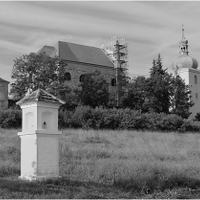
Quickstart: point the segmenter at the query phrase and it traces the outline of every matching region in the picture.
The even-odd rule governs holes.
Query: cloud
[[[150,68],[153,60],[160,52],[163,59],[164,68],[168,67],[179,53],[178,44],[181,39],[181,29],[182,23],[184,23],[186,40],[189,39],[189,50],[194,58],[198,59],[200,38],[199,24],[198,20],[200,16],[199,10],[200,2],[171,2],[155,1],[151,2],[145,1],[104,1],[84,2],[80,1],[76,2],[70,1],[50,1],[5,2],[0,2],[0,51],[1,53],[0,58],[2,63],[6,63],[7,66],[12,66],[14,58],[20,55],[38,51],[44,45],[53,45],[59,40],[100,47],[102,41],[109,41],[111,37],[116,35],[119,38],[125,37],[129,45],[129,51],[130,73],[135,74],[148,74]]]

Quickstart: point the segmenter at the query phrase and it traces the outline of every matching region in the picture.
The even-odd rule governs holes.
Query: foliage
[[[190,107],[194,105],[194,104],[190,99],[191,95],[191,91],[189,90],[189,86],[187,85],[185,85],[185,83],[181,78],[180,76],[176,76],[171,78],[171,99],[171,113],[178,114],[176,115],[182,116],[182,117],[187,119],[190,115],[191,113],[189,110]]]
[[[65,85],[64,87],[59,89],[58,93],[58,97],[66,102],[65,103],[65,104],[60,107],[60,110],[68,110],[72,111],[73,110],[80,104],[80,100],[78,94],[80,92],[80,88],[71,86],[69,85]]]
[[[81,91],[79,92],[79,96],[81,101],[84,105],[88,105],[92,107],[101,106],[106,106],[108,105],[109,97],[108,83],[107,82],[101,74],[100,71],[96,71],[92,73],[87,73],[85,74],[80,86],[81,86]]]
[[[44,89],[56,95],[60,88],[63,88],[64,78],[64,63],[58,59],[60,58],[58,57],[51,57],[41,53],[39,54],[35,53],[31,53],[28,55],[24,55],[14,60],[14,64],[13,66],[11,79],[12,78],[14,82],[11,84],[11,88],[10,93],[13,97],[13,98],[18,99],[22,98],[29,89],[33,91],[39,88]]]
[[[9,109],[4,111],[5,110],[0,111],[0,127],[3,128],[9,129],[14,128],[20,128],[22,124],[22,114],[21,110],[15,109],[17,110],[13,109]]]
[[[160,54],[158,54],[158,58],[155,60],[153,60],[153,65],[151,69],[150,70],[150,79],[149,77],[146,81],[146,100],[144,104],[144,106],[146,109],[148,111],[160,113],[162,112],[167,113],[169,113],[170,96],[169,93],[169,76],[165,69],[163,71],[162,64]]]
[[[170,114],[175,114],[180,116],[183,118],[188,118],[191,114],[189,110],[193,104],[189,97],[191,93],[188,86],[185,83],[179,76],[174,77],[172,74],[167,73],[166,68],[164,71],[162,67],[162,62],[160,54],[158,54],[158,58],[155,60],[153,60],[153,65],[150,71],[150,77],[146,78],[142,76],[138,76],[138,77],[130,81],[127,88],[127,93],[123,96],[122,101],[123,108],[127,107],[132,109],[141,111],[143,113],[152,112]]]
[[[138,76],[138,77],[130,81],[127,85],[127,91],[123,97],[122,98],[122,107],[126,108],[130,108],[135,110],[139,110],[143,112],[144,108],[143,106],[145,101],[146,93],[145,94],[146,90],[145,88],[146,82],[146,78],[143,76]]]
[[[59,113],[59,127],[64,128],[74,128],[93,129],[97,129],[95,130],[101,129],[120,130],[118,129],[125,130],[141,130],[158,131],[162,131],[166,132],[175,131],[184,132],[191,131],[198,132],[200,129],[200,125],[190,120],[184,120],[182,117],[175,114],[155,113],[156,112],[146,113],[142,113],[137,110],[132,110],[127,108],[125,109],[117,109],[115,108],[111,109],[107,109],[100,107],[92,108],[88,106],[79,106],[73,111],[63,111]]]
[[[70,128],[97,129],[96,130],[102,129],[119,130],[138,130],[161,131],[167,132],[172,131],[176,131],[183,132],[192,131],[196,132],[200,131],[200,124],[191,120],[186,120],[179,116],[175,114],[155,113],[156,112],[146,113],[142,113],[137,110],[132,110],[128,108],[124,109],[118,109],[114,108],[106,109],[102,107],[98,107],[94,108],[87,106],[77,106],[74,111],[66,110],[61,108],[59,111],[58,121],[59,129]],[[9,109],[4,111],[0,111],[0,128],[21,128],[22,122],[22,114],[21,110],[17,109]]]

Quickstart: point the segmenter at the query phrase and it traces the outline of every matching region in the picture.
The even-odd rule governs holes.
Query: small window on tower
[[[198,84],[197,76],[195,74],[194,79],[195,84]]]
[[[196,99],[198,99],[198,93],[196,93]]]

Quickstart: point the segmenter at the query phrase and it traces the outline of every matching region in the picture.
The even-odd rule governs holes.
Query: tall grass
[[[15,129],[9,130],[0,129],[0,177],[11,176],[15,176],[20,173],[20,139],[18,135],[17,137],[17,132],[19,132]]]
[[[64,130],[60,142],[60,153],[61,157],[60,162],[60,173],[67,178],[85,181],[91,181],[110,184],[126,188],[126,189],[143,190],[147,192],[150,190],[171,188],[172,186],[176,186],[192,184],[192,180],[200,181],[200,169],[199,165],[200,161],[200,135],[188,133],[187,134],[148,132],[122,131],[118,131],[70,130]]]
[[[73,181],[90,182],[98,184],[105,184],[119,188],[124,191],[139,192],[146,194],[151,194],[157,191],[165,191],[183,187],[193,189],[200,186],[200,134],[184,133],[186,134],[170,133],[148,132],[123,131],[70,130],[64,130],[60,138],[60,173],[65,179]],[[6,177],[11,176],[15,177],[19,176],[20,170],[20,139],[17,135],[18,130],[6,130],[0,129],[0,177]]]

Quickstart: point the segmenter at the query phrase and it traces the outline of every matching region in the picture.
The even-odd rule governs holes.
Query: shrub
[[[70,128],[96,129],[108,129],[114,130],[118,129],[125,130],[140,130],[159,131],[163,131],[167,132],[171,131],[184,132],[196,132],[200,131],[200,123],[197,121],[187,120],[177,115],[173,114],[168,115],[164,113],[141,113],[140,111],[128,109],[105,108],[101,107],[92,108],[88,106],[79,106],[73,111],[59,109],[58,122],[59,129]],[[22,111],[17,109],[9,109],[4,111],[0,111],[0,127],[8,129],[15,128],[21,128],[22,120]]]
[[[3,128],[9,129],[14,128],[21,128],[22,124],[22,112],[21,110],[11,109],[7,109],[9,110],[0,111],[0,127]]]

